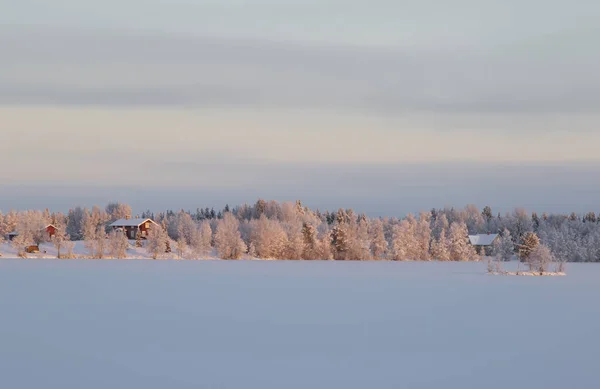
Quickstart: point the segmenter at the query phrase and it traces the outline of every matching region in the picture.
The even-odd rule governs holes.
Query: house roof
[[[498,236],[498,234],[478,234],[474,235],[469,235],[469,239],[471,244],[477,246],[488,246],[492,245],[494,241]]]
[[[136,218],[134,219],[120,219],[111,224],[110,227],[138,227],[146,222],[150,222],[156,225],[158,224],[152,220],[148,218]]]

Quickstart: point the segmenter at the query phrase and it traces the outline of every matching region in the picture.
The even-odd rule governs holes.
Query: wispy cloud
[[[257,41],[238,41],[219,38],[211,39],[96,33],[82,31],[9,29],[0,34],[0,49],[8,60],[0,63],[0,104],[46,104],[118,106],[211,106],[230,107],[315,108],[392,115],[418,111],[474,113],[599,113],[600,107],[600,75],[594,71],[600,64],[600,53],[589,46],[600,37],[600,32],[591,31],[584,37],[578,35],[549,47],[542,42],[530,46],[431,51],[419,49],[370,48],[354,46],[279,44]]]

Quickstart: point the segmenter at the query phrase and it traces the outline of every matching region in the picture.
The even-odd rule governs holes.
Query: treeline
[[[63,243],[75,240],[84,240],[93,257],[123,257],[127,246],[122,234],[114,234],[108,227],[113,221],[130,216],[153,219],[162,227],[151,229],[146,241],[136,243],[146,248],[152,257],[158,258],[166,251],[172,251],[182,258],[199,258],[214,250],[221,259],[237,259],[246,255],[263,259],[346,260],[421,260],[462,261],[477,260],[483,255],[493,255],[508,259],[523,252],[524,242],[533,236],[559,260],[575,262],[600,262],[600,220],[593,211],[582,215],[543,214],[529,213],[520,208],[503,215],[494,213],[488,205],[481,210],[471,204],[461,209],[450,208],[436,209],[405,217],[370,218],[351,209],[341,209],[332,212],[309,209],[299,201],[292,203],[260,200],[251,205],[246,204],[231,208],[227,206],[220,210],[199,207],[196,211],[172,210],[156,213],[147,211],[139,215],[132,215],[131,207],[125,204],[111,203],[104,208],[96,207],[89,209],[79,207],[72,209],[66,214],[35,211],[0,213],[0,237],[14,230],[19,233],[17,244],[22,246],[43,241],[45,237],[39,232],[42,225],[52,224],[58,228],[57,236],[52,239]],[[468,234],[499,233],[500,237],[487,252],[476,252],[469,242]]]

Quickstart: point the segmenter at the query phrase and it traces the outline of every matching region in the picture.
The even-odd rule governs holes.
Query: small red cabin
[[[46,232],[50,238],[54,237],[56,235],[57,229],[54,225],[50,224],[46,226],[45,229]]]
[[[46,231],[45,232],[50,239],[54,237],[56,235],[57,229],[54,225],[50,224],[49,224],[43,228],[42,227],[42,231]],[[15,237],[19,235],[18,232],[15,231],[8,234],[7,233],[8,240],[12,241]]]

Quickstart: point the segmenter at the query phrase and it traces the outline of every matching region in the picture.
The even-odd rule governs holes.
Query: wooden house
[[[141,234],[141,238],[144,239],[146,238],[149,231],[154,226],[160,226],[155,222],[147,217],[146,219],[140,218],[125,218],[116,221],[109,226],[116,231],[123,231],[129,240],[133,240],[137,238],[138,234]]]

